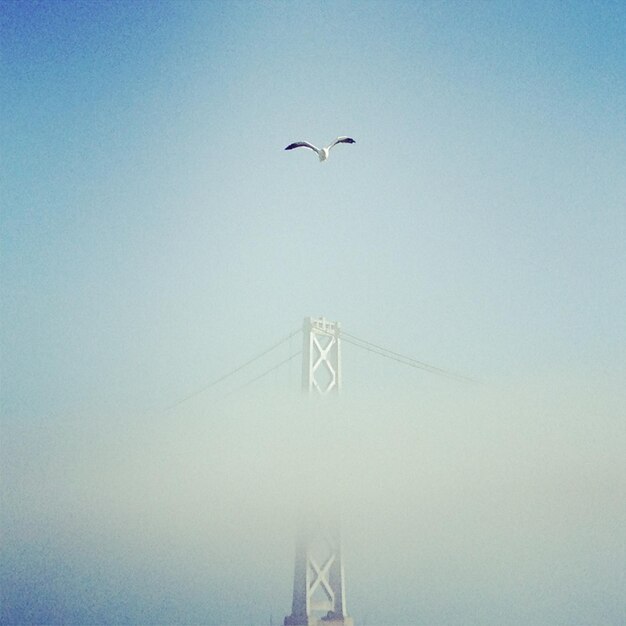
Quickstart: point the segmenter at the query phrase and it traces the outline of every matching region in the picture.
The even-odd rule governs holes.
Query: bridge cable
[[[199,388],[165,408],[163,412],[168,412],[194,397],[210,389],[264,356],[292,338],[303,330],[298,328],[287,335],[271,346],[239,366],[216,379]],[[290,361],[295,355],[288,358]]]
[[[298,350],[298,351],[292,354],[288,357],[274,366],[268,369],[262,373],[238,387],[221,396],[221,397],[216,400],[220,401],[246,388],[267,375],[278,369],[289,362],[302,353],[302,350]]]
[[[419,369],[460,381],[471,382],[477,382],[475,379],[449,371],[401,354],[365,340],[359,338],[349,333],[342,331],[340,336],[343,341],[365,350],[414,368]]]

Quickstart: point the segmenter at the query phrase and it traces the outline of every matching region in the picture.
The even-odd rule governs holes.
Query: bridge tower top
[[[324,317],[317,318],[307,317],[303,323],[303,357],[302,382],[303,390],[309,394],[318,394],[323,396],[332,393],[338,393],[341,388],[341,354],[340,323],[328,320]]]

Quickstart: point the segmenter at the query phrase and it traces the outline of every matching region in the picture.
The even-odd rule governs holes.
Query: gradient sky
[[[1,83],[1,367],[4,623],[141,623],[278,624],[289,610],[291,589],[291,502],[301,455],[323,456],[331,431],[335,457],[345,455],[348,605],[359,626],[424,625],[616,626],[623,623],[626,550],[626,171],[626,6],[620,2],[4,2],[0,5]],[[325,415],[301,407],[292,397],[299,385],[297,362],[227,400],[204,393],[170,411],[163,410],[288,334],[308,315],[326,315],[359,337],[482,381],[479,386],[460,385],[345,346],[345,408]],[[307,151],[283,152],[296,139],[323,144],[344,133],[357,139],[354,146],[337,146],[326,164]],[[298,347],[297,337],[264,364],[276,363]]]

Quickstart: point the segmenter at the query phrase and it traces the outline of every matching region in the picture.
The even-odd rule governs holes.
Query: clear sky
[[[326,417],[293,410],[287,389],[298,389],[298,363],[219,404],[214,393],[200,394],[169,412],[162,410],[298,328],[306,315],[326,315],[359,337],[482,381],[472,388],[345,347],[345,393],[353,404],[343,410],[341,439],[346,456],[348,607],[361,626],[503,624],[616,626],[624,616],[626,387],[626,7],[623,2],[4,2],[0,6],[1,84],[1,380],[3,499],[2,621],[254,624],[280,623],[291,604],[290,488],[296,490],[292,438],[311,436],[313,455],[323,457],[324,436],[293,425],[309,418],[333,430]],[[357,144],[336,146],[325,164],[308,151],[282,149],[297,139],[321,145],[345,133]]]

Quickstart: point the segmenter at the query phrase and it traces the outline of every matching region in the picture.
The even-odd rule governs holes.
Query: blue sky
[[[9,562],[22,562],[22,581],[12,585],[8,603],[17,621],[30,610],[42,622],[53,618],[30,596],[35,574],[47,577],[60,621],[147,621],[155,587],[170,585],[171,602],[158,615],[214,623],[248,623],[250,616],[235,601],[243,571],[263,571],[259,561],[232,566],[231,578],[203,579],[182,556],[176,581],[139,585],[119,606],[82,613],[83,593],[64,594],[51,583],[60,567],[78,590],[81,570],[105,572],[92,589],[123,588],[99,546],[99,538],[130,557],[125,565],[129,580],[140,576],[140,540],[132,535],[155,505],[136,504],[128,477],[139,469],[119,459],[144,459],[138,492],[151,493],[158,474],[185,478],[198,463],[207,478],[223,453],[257,435],[251,407],[238,411],[203,394],[177,409],[175,425],[162,409],[244,361],[301,324],[304,315],[327,315],[355,335],[485,382],[478,393],[351,349],[345,349],[345,393],[401,415],[389,433],[373,409],[363,412],[363,459],[378,458],[391,486],[399,475],[420,472],[420,461],[375,457],[376,441],[401,448],[398,431],[434,446],[405,454],[431,460],[433,475],[447,485],[464,485],[461,458],[473,460],[475,486],[501,480],[514,497],[508,515],[532,501],[546,504],[543,484],[560,493],[583,483],[553,516],[533,517],[526,530],[530,544],[560,527],[569,538],[558,555],[534,552],[518,581],[529,598],[498,588],[495,562],[484,562],[481,592],[467,576],[476,526],[459,530],[455,564],[417,593],[392,623],[504,623],[497,595],[507,599],[509,624],[615,624],[624,607],[608,581],[618,580],[618,558],[601,552],[624,543],[615,529],[625,521],[623,460],[626,363],[626,9],[619,2],[293,2],[5,2],[0,9],[2,118],[1,272],[2,438]],[[400,537],[411,526],[379,519],[356,546],[353,613],[374,626],[383,626],[384,613],[371,599],[366,564],[375,532]],[[554,573],[551,600],[538,601],[529,590],[545,584],[549,556],[595,571],[594,601],[579,609],[580,622],[563,607],[591,584]],[[182,555],[202,554],[193,501],[207,487],[200,480],[183,505],[183,521],[168,516],[145,537],[177,537]],[[254,623],[280,619],[289,606],[289,547],[284,567],[266,582],[267,609]],[[296,139],[323,145],[341,133],[355,137],[355,146],[338,146],[323,165],[308,151],[283,152]],[[272,378],[256,417],[273,415],[273,399],[298,386],[298,363],[287,374]],[[222,461],[237,493],[246,491],[256,464],[240,475],[234,457]],[[241,541],[206,512],[214,537],[204,551]],[[89,538],[72,560],[59,537],[71,529]],[[492,520],[513,563],[525,545]],[[581,510],[597,496],[602,502],[586,522],[571,523],[571,507]],[[429,510],[434,528],[454,510],[453,497]],[[108,508],[117,510],[121,528],[97,523]],[[172,445],[181,452],[173,467],[156,461]],[[461,598],[457,615],[448,607],[444,586]],[[393,548],[378,566],[393,576]],[[354,480],[355,502],[369,502]],[[526,486],[528,466],[542,468]],[[75,521],[61,502],[82,515]],[[49,555],[41,568],[34,553]],[[206,450],[193,444],[207,435]],[[193,591],[192,578],[207,584]],[[222,597],[220,608],[205,598]],[[80,486],[66,476],[83,475]],[[410,520],[420,520],[417,502]]]

